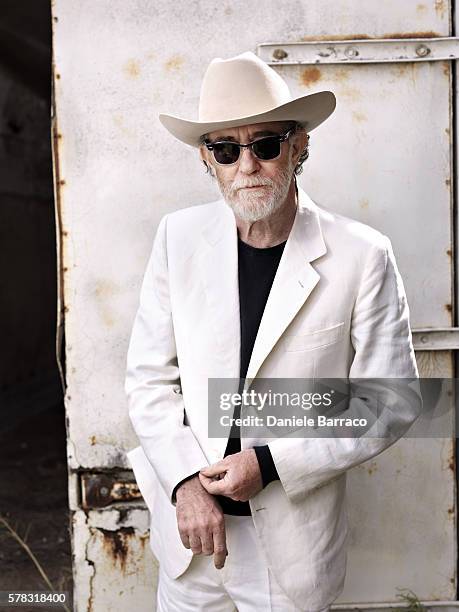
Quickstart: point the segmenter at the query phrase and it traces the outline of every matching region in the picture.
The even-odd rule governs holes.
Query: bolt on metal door
[[[371,224],[390,236],[406,286],[414,329],[449,330],[453,325],[453,172],[452,59],[426,61],[440,49],[426,40],[452,36],[451,6],[446,0],[366,2],[362,0],[265,0],[261,14],[253,2],[179,2],[108,1],[68,3],[54,0],[54,113],[53,124],[61,313],[60,338],[66,330],[61,359],[65,364],[70,503],[72,516],[76,610],[153,610],[158,566],[148,547],[149,516],[132,479],[124,452],[137,443],[128,421],[123,385],[126,349],[144,269],[158,221],[164,213],[220,197],[215,186],[204,173],[196,151],[173,140],[156,119],[162,110],[189,117],[196,116],[201,78],[210,60],[251,50],[275,64],[295,96],[328,88],[336,93],[338,104],[334,117],[311,135],[311,154],[299,183],[319,204]],[[396,586],[411,588],[422,600],[454,602],[456,595],[455,468],[453,439],[403,440],[374,461],[350,470],[348,485],[349,517],[352,526],[346,587],[338,602],[343,608],[387,605],[397,600]],[[428,330],[416,356],[423,376],[449,377],[453,373],[451,345],[438,343]],[[326,43],[321,63],[288,63],[277,49],[305,41]],[[413,55],[397,62],[391,40]],[[372,51],[354,40],[382,39]],[[378,54],[378,62],[360,62],[361,53]]]

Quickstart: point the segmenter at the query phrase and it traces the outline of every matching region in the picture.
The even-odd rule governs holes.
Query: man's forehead
[[[268,135],[277,134],[288,127],[291,122],[285,121],[279,121],[275,122],[266,122],[253,124],[249,124],[232,128],[226,128],[207,133],[207,137],[212,140],[217,139],[237,140],[240,133],[248,133],[252,137],[258,137]]]

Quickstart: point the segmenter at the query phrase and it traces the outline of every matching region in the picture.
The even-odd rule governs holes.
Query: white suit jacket
[[[168,575],[175,579],[185,571],[193,555],[180,541],[172,490],[181,479],[224,457],[227,438],[208,438],[208,378],[238,378],[240,365],[240,332],[237,245],[237,230],[234,215],[223,200],[187,208],[162,216],[144,278],[128,352],[126,384],[130,419],[141,444],[127,454],[151,516],[150,547]],[[418,378],[409,323],[409,309],[389,238],[371,227],[320,207],[300,188],[296,215],[266,304],[248,369],[246,387],[254,377]],[[254,523],[266,561],[282,588],[300,609],[318,610],[333,602],[343,589],[346,563],[347,518],[345,508],[346,470],[380,453],[401,435],[363,438],[314,438],[241,439],[242,450],[268,442],[279,477],[249,501]],[[387,431],[415,421],[417,414],[410,399],[400,395],[393,406]]]

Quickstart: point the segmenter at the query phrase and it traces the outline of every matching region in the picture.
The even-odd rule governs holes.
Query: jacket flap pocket
[[[308,350],[323,347],[336,342],[340,340],[343,335],[344,327],[344,321],[318,330],[312,330],[304,334],[286,335],[282,338],[283,349],[287,351]]]

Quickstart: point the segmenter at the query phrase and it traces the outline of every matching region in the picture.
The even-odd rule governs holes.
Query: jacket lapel
[[[240,371],[240,324],[238,270],[237,235],[237,228],[233,212],[222,199],[215,203],[214,213],[202,230],[202,250],[200,259],[208,306],[206,311],[204,303],[201,315],[209,318],[210,331],[219,347],[219,354],[213,357],[216,361],[215,371],[219,377],[238,378]]]
[[[313,267],[310,262],[325,254],[327,250],[322,235],[317,207],[302,189],[298,187],[298,206],[293,225],[284,249],[262,317],[249,364],[244,389],[248,387],[257,374],[262,364],[286,329],[305,302],[320,279],[320,275]]]

